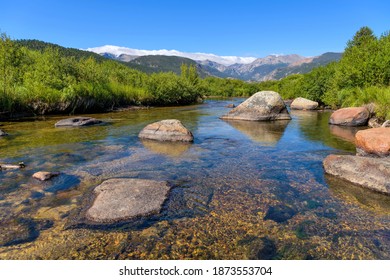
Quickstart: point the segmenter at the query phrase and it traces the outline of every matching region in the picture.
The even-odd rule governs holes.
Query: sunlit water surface
[[[18,122],[3,122],[1,128],[9,133],[10,137],[0,138],[0,163],[16,163],[23,160],[27,168],[14,171],[0,171],[0,259],[390,259],[390,197],[374,193],[324,175],[322,161],[328,155],[334,153],[355,153],[353,140],[356,129],[328,126],[329,112],[310,112],[292,111],[292,121],[262,122],[227,122],[218,118],[229,110],[225,106],[230,103],[240,104],[241,99],[228,100],[208,100],[204,104],[184,107],[157,108],[92,115],[107,121],[106,125],[81,128],[54,128],[55,122],[64,117],[49,117],[43,120],[25,120]],[[93,188],[107,178],[122,177],[165,180],[174,186],[160,214],[155,216],[111,227],[89,227],[79,223],[79,219]],[[137,137],[140,130],[149,123],[168,118],[178,119],[194,133],[194,144],[175,144],[141,141]],[[48,182],[39,182],[30,176],[39,170],[58,171],[62,174]]]

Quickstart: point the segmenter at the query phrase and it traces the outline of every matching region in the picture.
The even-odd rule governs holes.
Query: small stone
[[[8,135],[9,134],[4,131],[0,129],[0,137],[5,136],[6,136]]]
[[[382,127],[390,127],[390,120],[386,120],[382,125]]]
[[[45,181],[51,179],[51,178],[59,175],[61,173],[57,172],[52,172],[40,171],[33,174],[32,177],[41,181]]]
[[[224,107],[228,108],[235,108],[236,107],[235,104],[229,104]]]

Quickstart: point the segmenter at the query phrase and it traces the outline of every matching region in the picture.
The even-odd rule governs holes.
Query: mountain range
[[[338,61],[341,57],[342,53],[329,52],[315,57],[306,57],[295,54],[285,55],[269,55],[263,58],[230,56],[219,56],[214,54],[181,52],[174,50],[140,50],[108,45],[103,47],[89,48],[86,50],[92,52],[102,55],[104,57],[121,61],[131,67],[148,73],[170,71],[180,74],[180,67],[183,63],[193,65],[197,67],[199,73],[202,77],[213,76],[224,78],[233,78],[248,81],[254,81],[277,80],[292,74],[306,73],[310,71],[315,67],[322,66],[334,61]]]

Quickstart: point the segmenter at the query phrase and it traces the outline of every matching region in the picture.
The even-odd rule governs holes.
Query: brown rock
[[[336,111],[332,113],[332,114],[329,121],[330,124],[338,125],[351,126],[363,126],[367,124],[368,119],[370,115],[369,111],[364,107],[349,107],[347,108],[343,108]]]
[[[275,92],[271,91],[262,91],[256,93],[232,110],[225,115],[220,118],[223,119],[254,121],[286,120],[291,119],[285,104],[279,94]]]
[[[229,108],[235,108],[236,107],[235,104],[231,104],[233,103],[227,105],[224,107]]]
[[[161,211],[162,206],[168,195],[170,188],[166,182],[140,179],[117,178],[115,179],[110,179],[105,181],[94,189],[94,193],[96,197],[92,205],[86,212],[86,218],[91,221],[97,223],[113,223],[123,221],[142,216],[158,213]]]
[[[139,134],[139,138],[144,139],[156,140],[161,141],[174,141],[193,142],[193,136],[191,132],[178,120],[174,119],[167,119],[169,120],[164,120],[147,125]]]
[[[330,155],[322,162],[326,173],[330,174],[348,181],[366,188],[383,193],[390,194],[390,158],[375,158],[346,155]]]
[[[373,155],[381,157],[390,156],[390,128],[382,127],[374,128],[363,130],[358,131],[355,136],[356,140],[355,141],[356,146],[358,155]]]
[[[294,100],[290,105],[291,109],[302,110],[313,110],[317,109],[318,105],[319,105],[318,102],[313,101],[305,98],[299,97],[295,99]]]

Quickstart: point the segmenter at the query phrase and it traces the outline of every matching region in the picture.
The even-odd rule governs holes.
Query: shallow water
[[[4,123],[0,127],[12,136],[0,139],[0,163],[16,163],[23,160],[27,168],[14,171],[0,171],[0,259],[390,259],[390,198],[324,175],[321,161],[330,153],[354,153],[353,135],[358,130],[327,125],[330,112],[310,112],[292,111],[292,121],[280,121],[267,123],[222,121],[218,117],[230,110],[224,106],[230,103],[239,104],[243,99],[228,100],[209,100],[200,105],[129,111],[91,115],[107,121],[106,125],[81,128],[54,128],[54,123],[64,117],[51,117]],[[104,180],[112,177],[124,177],[167,180],[174,186],[162,212],[156,216],[108,228],[90,228],[77,223],[78,217],[84,208],[93,188]],[[193,144],[170,144],[139,140],[137,134],[148,123],[169,118],[180,119],[196,138]],[[58,171],[62,174],[48,182],[38,182],[30,177],[38,170]]]

